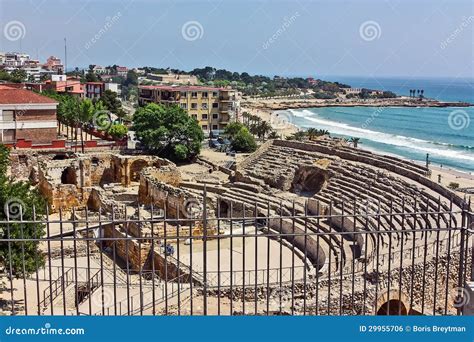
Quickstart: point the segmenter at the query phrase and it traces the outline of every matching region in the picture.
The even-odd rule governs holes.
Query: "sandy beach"
[[[283,103],[285,107],[290,100],[263,100],[261,105],[257,105],[256,102],[243,104],[242,107],[242,112],[246,112],[259,117],[263,120],[269,122],[277,133],[283,138],[300,130],[299,128],[291,123],[291,118],[278,115],[278,110],[305,108],[298,106],[301,105],[301,100],[295,100],[292,102],[300,104],[293,108],[283,108]],[[429,165],[432,172],[430,179],[447,187],[452,183],[459,183],[459,190],[470,189],[469,194],[461,191],[455,191],[460,196],[466,196],[467,200],[474,201],[474,174],[472,174],[449,168],[443,167],[439,165]],[[306,100],[313,104],[318,103],[318,107],[321,107],[324,100],[318,100]],[[363,149],[363,145],[359,147]],[[402,157],[398,156],[399,158],[403,159]],[[374,104],[370,104],[372,107]],[[270,108],[275,107],[275,109]]]

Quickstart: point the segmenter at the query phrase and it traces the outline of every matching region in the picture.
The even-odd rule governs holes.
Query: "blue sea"
[[[427,153],[432,164],[467,172],[474,173],[474,107],[461,108],[459,107],[437,108],[361,107],[332,107],[295,110],[289,110],[292,116],[293,123],[297,126],[305,129],[311,127],[328,130],[332,136],[351,138],[356,137],[360,138],[359,147],[382,153],[395,155],[422,163],[425,163]],[[474,103],[474,79],[433,79],[421,80],[395,79],[332,78],[331,80],[343,82],[355,87],[390,90],[400,95],[409,95],[409,89],[423,89],[425,97],[448,101],[462,101]]]

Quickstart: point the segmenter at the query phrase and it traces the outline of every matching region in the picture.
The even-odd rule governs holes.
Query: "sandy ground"
[[[231,268],[233,277],[233,284],[259,284],[274,283],[291,281],[292,274],[298,280],[303,278],[303,262],[295,253],[293,258],[292,250],[273,239],[269,239],[264,235],[259,233],[256,238],[245,236],[245,243],[242,238],[237,237],[217,240],[210,240],[206,247],[206,264],[208,275],[208,286],[217,286],[218,282],[222,286],[230,286]],[[203,273],[204,261],[203,242],[195,240],[192,245],[181,245],[179,259],[183,263],[193,268],[193,272]],[[254,231],[252,227],[246,227],[246,233],[252,235]],[[232,234],[240,234],[243,230],[235,228]],[[291,272],[291,266],[295,266],[295,274]],[[269,277],[267,280],[267,269],[269,269]],[[217,278],[220,272],[221,280]],[[190,258],[192,250],[192,263]]]
[[[275,131],[283,138],[294,133],[300,129],[298,127],[292,124],[288,117],[279,115],[276,111],[264,109],[259,109],[248,107],[242,107],[242,112],[247,112],[251,114],[259,117],[263,120],[269,122]]]

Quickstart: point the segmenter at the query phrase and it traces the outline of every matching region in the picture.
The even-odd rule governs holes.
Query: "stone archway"
[[[138,182],[140,179],[140,173],[143,169],[149,165],[149,164],[146,160],[140,159],[133,161],[131,165],[130,166],[130,180],[134,182]]]
[[[380,306],[377,311],[376,315],[408,315],[408,312],[406,307],[404,303],[401,301],[397,299],[391,299]]]
[[[76,187],[78,183],[77,180],[77,175],[76,170],[72,167],[68,167],[64,169],[61,175],[61,184],[69,184],[76,185]]]
[[[404,293],[397,290],[391,290],[390,292],[386,292],[379,296],[376,302],[376,315],[410,315],[410,307],[405,303],[409,303],[407,296]]]

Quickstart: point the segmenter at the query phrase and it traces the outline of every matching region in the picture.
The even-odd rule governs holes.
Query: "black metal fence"
[[[330,203],[318,215],[310,214],[305,202],[303,212],[281,210],[277,215],[259,205],[232,204],[211,209],[187,202],[184,217],[180,217],[181,208],[126,207],[96,212],[85,209],[59,213],[27,221],[22,219],[21,214],[0,223],[2,231],[1,309],[3,314],[40,315],[267,315],[283,314],[304,315],[347,315],[406,314],[451,315],[462,314],[470,304],[470,293],[465,286],[472,276],[472,214],[466,208],[455,210],[452,203],[445,205],[451,210],[442,210],[441,202],[437,210],[406,211],[403,205],[360,211],[357,204]]]

